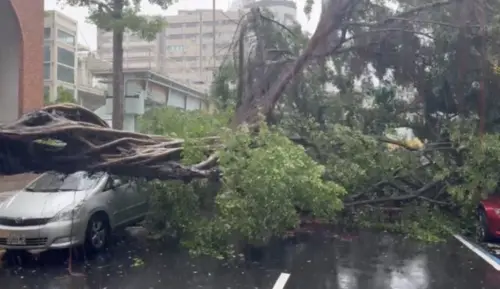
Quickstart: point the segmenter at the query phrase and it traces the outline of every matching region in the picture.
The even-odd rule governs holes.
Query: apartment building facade
[[[132,33],[125,33],[123,42],[124,54],[124,69],[148,69],[158,71],[162,71],[162,51],[165,45],[164,43],[165,39],[161,37],[161,33],[158,34],[154,41],[148,41]],[[97,54],[100,59],[107,62],[112,62],[113,58],[113,36],[111,31],[105,31],[98,28],[97,35]]]
[[[195,86],[199,86],[207,89],[212,82],[214,73],[224,60],[231,56],[230,49],[234,39],[238,26],[239,20],[243,13],[239,11],[224,12],[220,10],[216,11],[214,20],[213,10],[195,10],[191,11],[181,10],[178,15],[166,18],[168,25],[163,34],[166,40],[165,55],[165,71],[171,77]]]
[[[213,10],[180,10],[177,15],[165,17],[167,24],[165,29],[158,34],[155,40],[149,42],[132,33],[126,33],[124,41],[124,69],[148,69],[165,75],[172,79],[182,82],[190,86],[206,91],[209,87],[213,78],[214,68],[219,66],[227,55],[237,29],[239,20],[242,14],[238,11],[224,12],[220,10],[215,10],[215,20]],[[100,59],[111,62],[113,57],[112,48],[112,32],[98,31],[97,38],[97,53]]]
[[[44,59],[43,64],[44,86],[44,96],[46,101],[55,101],[57,98],[57,91],[59,87],[66,89],[76,98],[77,94],[76,80],[77,76],[77,21],[57,11],[45,11],[44,26]]]

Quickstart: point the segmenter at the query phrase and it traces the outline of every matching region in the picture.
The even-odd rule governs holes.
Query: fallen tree
[[[81,170],[92,171],[106,171],[114,174],[135,177],[142,177],[150,179],[180,179],[186,181],[196,178],[205,178],[217,175],[217,171],[213,169],[216,162],[216,156],[212,155],[202,162],[190,165],[184,165],[180,163],[181,154],[183,150],[184,140],[110,129],[106,122],[90,111],[76,104],[55,104],[25,115],[18,120],[10,124],[0,126],[0,174],[7,175],[34,172],[38,173],[53,170],[70,173]],[[217,146],[218,137],[206,137],[198,140],[198,146],[206,148],[207,152],[213,151]]]
[[[207,125],[200,124],[194,136],[174,135],[168,130],[145,129],[144,134],[112,130],[94,114],[76,105],[63,104],[50,106],[24,116],[17,121],[0,127],[0,174],[14,174],[29,171],[57,170],[63,172],[102,170],[116,174],[157,180],[144,185],[153,192],[155,223],[172,230],[169,234],[181,236],[188,246],[215,255],[235,242],[262,244],[298,225],[300,216],[297,210],[330,220],[337,218],[339,210],[349,211],[355,224],[377,220],[373,215],[380,213],[380,222],[397,226],[409,233],[430,225],[435,229],[443,228],[443,211],[460,221],[469,217],[480,194],[493,190],[497,174],[492,163],[500,158],[494,135],[485,135],[483,144],[473,133],[477,127],[473,125],[475,107],[471,106],[466,113],[457,114],[455,97],[460,95],[460,88],[468,85],[456,75],[456,67],[450,64],[455,45],[463,36],[475,45],[483,33],[471,15],[459,19],[469,24],[446,22],[471,5],[460,1],[429,2],[417,7],[403,1],[398,8],[387,7],[377,2],[332,0],[327,2],[318,30],[309,38],[303,37],[290,46],[290,39],[278,39],[285,29],[260,11],[252,10],[242,22],[239,39],[247,39],[246,33],[253,33],[256,39],[255,51],[243,51],[246,46],[241,44],[235,60],[238,88],[237,93],[213,95],[233,105],[220,106],[221,110],[234,109],[235,114],[213,134],[205,132]],[[409,126],[420,139],[428,141],[424,149],[415,149],[385,135],[389,129]],[[401,99],[389,88],[410,85],[417,90],[416,95]],[[375,73],[384,85],[363,84],[361,91],[355,89],[354,83]],[[163,118],[161,114],[180,116],[180,112],[166,110],[150,120],[165,128],[173,118]],[[207,178],[223,177],[215,192],[207,193]],[[470,55],[471,64],[485,58],[474,45]],[[387,212],[397,212],[397,222],[387,221]],[[332,82],[339,91],[328,92],[324,86]],[[387,143],[395,144],[404,149],[388,150]],[[261,114],[272,127],[263,125]],[[383,79],[388,75],[394,77],[390,82]],[[479,75],[477,67],[473,67],[474,76]],[[179,125],[188,127],[189,119]],[[219,86],[227,91],[227,82]]]
[[[214,175],[213,167],[217,159],[215,155],[208,154],[207,159],[197,164],[185,165],[180,164],[180,155],[183,149],[183,140],[134,133],[110,129],[105,122],[86,109],[75,105],[65,104],[49,106],[23,116],[17,122],[0,126],[1,154],[1,174],[15,174],[29,171],[40,172],[51,170],[66,172],[78,170],[104,170],[123,175],[134,175],[149,178],[172,179],[181,179],[186,180]],[[410,33],[419,34],[419,31],[407,31],[403,28],[397,28],[402,23],[413,22],[420,13],[452,4],[451,0],[427,3],[401,11],[386,7],[373,15],[375,22],[352,22],[363,18],[360,13],[377,5],[368,1],[331,0],[326,2],[318,27],[304,48],[296,58],[277,62],[281,65],[278,75],[270,75],[277,67],[250,66],[239,63],[241,68],[246,67],[246,75],[240,75],[240,90],[231,127],[235,128],[242,124],[252,124],[256,122],[259,114],[269,118],[290,81],[310,62],[320,62],[326,58],[350,51],[369,48],[379,43],[394,33]],[[257,48],[255,56],[257,64],[267,63],[269,46],[262,37],[261,33],[256,33]],[[257,9],[250,12],[251,17],[243,20],[242,26],[262,27],[261,23],[269,20]],[[207,148],[207,152],[213,151],[210,146],[216,145],[216,138],[200,138],[199,145]],[[138,165],[145,169],[136,170]],[[240,29],[242,34],[248,29]],[[244,51],[239,51],[239,55],[244,55]]]

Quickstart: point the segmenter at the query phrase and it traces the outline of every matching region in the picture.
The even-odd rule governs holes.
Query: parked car
[[[110,235],[116,228],[137,223],[145,218],[148,208],[148,197],[138,191],[136,183],[102,172],[95,173],[79,172],[71,174],[65,174],[54,172],[47,172],[36,179],[21,190],[16,192],[10,197],[0,203],[0,248],[38,252],[53,249],[60,249],[83,245],[91,251],[101,251],[108,243]]]
[[[490,196],[486,199],[481,201],[477,209],[477,219],[476,236],[478,241],[482,242],[486,242],[494,240],[500,238],[500,195],[496,194]]]

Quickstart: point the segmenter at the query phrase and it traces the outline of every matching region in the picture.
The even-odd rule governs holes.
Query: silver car
[[[148,197],[138,191],[135,183],[109,174],[100,172],[96,173],[78,172],[71,174],[63,174],[55,172],[49,172],[40,176],[22,190],[15,192],[9,197],[0,203],[0,249],[12,249],[25,250],[36,253],[51,249],[60,249],[83,245],[93,251],[100,251],[107,245],[111,232],[118,227],[132,225],[144,219],[148,209]]]

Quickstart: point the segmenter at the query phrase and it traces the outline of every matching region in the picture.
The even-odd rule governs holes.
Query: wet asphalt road
[[[130,237],[121,238],[106,254],[96,256],[91,260],[73,262],[74,272],[80,273],[76,276],[71,276],[67,270],[67,252],[50,252],[42,255],[38,261],[30,257],[7,256],[0,271],[0,288],[7,289],[36,288],[41,289],[152,289],[164,288],[181,289],[209,288],[218,289],[243,289],[272,288],[281,272],[291,273],[290,277],[284,289],[454,289],[491,289],[500,287],[500,273],[455,240],[435,246],[421,245],[399,237],[387,234],[364,232],[358,234],[337,236],[333,234],[312,237],[308,242],[283,246],[269,251],[261,263],[245,264],[238,266],[229,266],[215,260],[203,259],[192,259],[182,252],[176,252],[138,238]],[[22,266],[17,265],[20,259]]]

